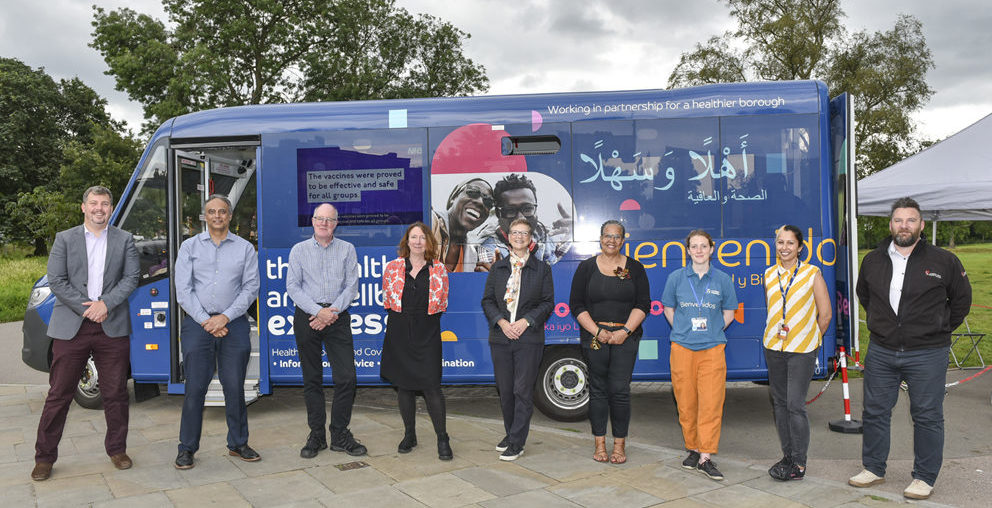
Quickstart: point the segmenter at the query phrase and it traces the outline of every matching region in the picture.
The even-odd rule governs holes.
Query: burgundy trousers
[[[50,389],[47,396],[37,432],[35,462],[54,463],[58,457],[58,446],[61,439],[68,411],[88,358],[92,355],[98,372],[99,388],[102,396],[107,427],[105,446],[107,454],[111,456],[125,452],[128,428],[128,404],[127,379],[129,368],[130,337],[108,337],[103,331],[101,324],[85,319],[75,337],[70,340],[53,340],[50,374]]]

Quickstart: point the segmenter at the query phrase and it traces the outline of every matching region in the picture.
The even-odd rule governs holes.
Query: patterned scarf
[[[511,275],[507,282],[506,292],[504,298],[507,308],[510,313],[510,323],[515,322],[520,290],[522,268],[526,262],[529,254],[523,258],[519,257],[511,251],[509,259],[511,267]]]

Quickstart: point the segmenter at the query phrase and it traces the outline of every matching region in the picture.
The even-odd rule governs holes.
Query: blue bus
[[[382,384],[378,369],[386,317],[382,306],[381,269],[393,257],[406,225],[419,220],[430,225],[443,247],[441,257],[450,270],[450,302],[442,321],[444,384],[492,384],[487,324],[479,304],[489,263],[505,253],[506,207],[531,218],[536,226],[535,253],[553,268],[556,306],[546,325],[547,341],[537,394],[538,407],[554,419],[582,419],[588,397],[585,366],[579,350],[578,327],[567,307],[571,279],[578,262],[598,252],[599,225],[607,219],[621,219],[627,230],[625,253],[643,263],[650,279],[652,302],[633,375],[635,381],[669,381],[669,328],[659,300],[667,275],[688,262],[682,241],[690,229],[703,228],[716,239],[714,265],[731,274],[741,303],[727,335],[728,380],[766,380],[761,338],[765,320],[762,272],[775,261],[773,230],[785,223],[800,225],[806,236],[803,260],[820,266],[838,308],[818,360],[817,374],[823,377],[840,344],[848,343],[853,329],[848,301],[855,248],[851,240],[850,103],[844,95],[831,101],[822,81],[799,81],[712,85],[682,89],[241,106],[197,112],[168,120],[152,137],[114,211],[112,223],[134,234],[141,259],[141,279],[130,299],[132,315],[131,374],[141,394],[167,384],[169,394],[184,392],[179,315],[171,275],[180,242],[204,229],[203,204],[209,194],[226,194],[235,205],[231,230],[258,246],[261,287],[253,315],[253,355],[245,397],[270,394],[275,386],[303,384],[293,333],[293,304],[284,287],[290,247],[313,234],[309,219],[318,203],[332,202],[340,213],[336,235],[357,246],[361,285],[350,309],[359,383]],[[44,332],[54,303],[43,277],[35,287],[25,316],[23,361],[47,371],[50,343]],[[77,400],[88,407],[100,404],[93,365],[81,379]]]

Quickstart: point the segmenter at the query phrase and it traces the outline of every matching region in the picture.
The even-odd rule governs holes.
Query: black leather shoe
[[[352,456],[361,456],[367,454],[367,448],[356,440],[350,431],[346,429],[332,438],[330,449],[334,451],[342,451]]]
[[[413,448],[417,446],[417,439],[415,433],[407,433],[399,444],[398,447],[398,452],[403,454],[411,452]]]
[[[229,455],[239,457],[242,461],[252,462],[259,461],[261,458],[259,454],[248,445],[244,444],[234,449],[229,449]]]
[[[300,456],[307,459],[316,457],[319,451],[328,447],[324,438],[311,435],[308,439],[304,447],[300,451]]]
[[[182,470],[194,468],[194,464],[193,453],[189,451],[180,451],[177,456],[175,463],[175,467]]]
[[[438,456],[440,460],[452,460],[453,456],[452,450],[450,446],[449,437],[447,433],[438,434],[437,444],[438,452]]]

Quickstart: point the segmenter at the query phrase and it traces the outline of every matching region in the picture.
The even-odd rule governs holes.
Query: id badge
[[[693,317],[691,319],[692,331],[707,331],[707,317]]]
[[[780,325],[779,335],[781,339],[786,339],[788,335],[789,329],[790,328],[786,325],[782,324],[783,325]]]

